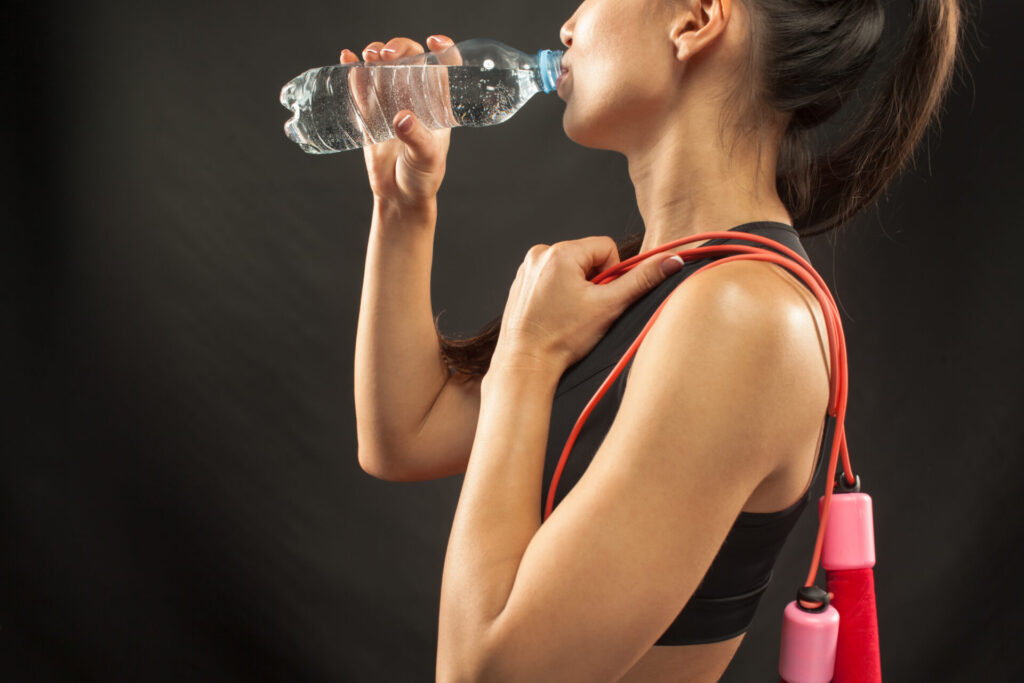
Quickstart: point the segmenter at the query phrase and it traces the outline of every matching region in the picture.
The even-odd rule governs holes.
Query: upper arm
[[[638,350],[617,416],[587,470],[535,534],[524,553],[506,605],[487,630],[482,647],[482,667],[488,680],[613,680],[623,675],[661,636],[692,595],[750,494],[779,464],[792,435],[793,410],[808,404],[804,382],[820,379],[820,358],[792,350],[807,347],[807,323],[801,323],[792,299],[763,284],[770,265],[740,261],[709,269],[672,293]]]
[[[425,417],[418,431],[394,461],[387,478],[391,481],[418,481],[431,480],[464,473],[468,464],[480,411],[480,391],[482,376],[466,377],[452,374],[447,380]]]

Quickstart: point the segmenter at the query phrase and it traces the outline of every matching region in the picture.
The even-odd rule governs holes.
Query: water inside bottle
[[[370,66],[359,64],[333,65],[307,71],[286,84],[281,92],[280,103],[294,114],[284,125],[288,137],[309,153],[326,153],[350,150],[385,141],[396,136],[391,123],[396,113],[403,109],[411,109],[428,129],[494,125],[509,119],[527,100],[539,91],[536,71],[529,68],[496,68],[486,62],[481,66],[426,65]]]

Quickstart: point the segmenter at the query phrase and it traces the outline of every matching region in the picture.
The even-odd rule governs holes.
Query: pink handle
[[[871,568],[875,563],[875,551],[873,529],[872,501],[866,493],[837,493],[832,495],[822,548],[821,565],[827,570],[841,570]],[[819,501],[819,516],[822,509],[823,496]]]
[[[779,674],[786,683],[827,683],[833,679],[839,628],[839,612],[829,604],[823,612],[809,612],[800,608],[795,600],[788,604],[784,612],[779,667]]]

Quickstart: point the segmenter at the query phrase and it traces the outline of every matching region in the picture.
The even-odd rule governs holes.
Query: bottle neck
[[[564,51],[554,50],[542,50],[537,53],[538,70],[540,75],[541,86],[544,93],[550,93],[556,89],[556,83],[561,73],[561,62]]]

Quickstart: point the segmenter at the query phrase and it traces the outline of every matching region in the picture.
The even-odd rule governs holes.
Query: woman
[[[827,338],[819,303],[792,274],[770,263],[745,261],[716,267],[678,287],[701,263],[661,270],[667,255],[700,246],[693,242],[653,256],[611,283],[594,286],[589,279],[624,259],[691,234],[728,230],[761,233],[806,256],[797,237],[836,228],[871,203],[909,158],[940,105],[956,63],[960,12],[957,0],[916,0],[902,52],[892,61],[863,112],[832,148],[813,154],[809,135],[851,96],[878,51],[885,16],[880,0],[585,0],[560,30],[568,72],[559,85],[566,134],[579,144],[625,154],[646,230],[622,243],[600,236],[530,248],[514,282],[503,314],[471,340],[443,337],[430,316],[429,283],[437,191],[443,177],[450,129],[428,130],[406,109],[396,115],[397,138],[363,149],[375,200],[356,344],[355,386],[360,464],[369,474],[396,482],[430,479],[466,472],[443,568],[436,676],[440,681],[718,681],[742,641],[781,545],[809,498],[823,440],[829,373]],[[664,300],[667,305],[632,359],[582,429],[558,483],[550,518],[543,513],[556,462],[581,409]],[[385,61],[424,50],[407,38],[366,46],[366,62]],[[453,43],[445,36],[430,36],[427,47],[440,52]],[[359,61],[346,49],[341,62]]]

